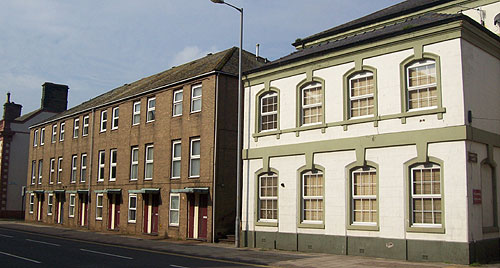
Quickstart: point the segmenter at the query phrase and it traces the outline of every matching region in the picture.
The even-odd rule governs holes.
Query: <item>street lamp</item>
[[[241,204],[240,187],[241,176],[242,146],[242,126],[241,122],[242,118],[242,67],[242,52],[243,30],[243,8],[239,8],[231,4],[227,3],[223,0],[210,0],[214,3],[219,4],[224,4],[229,6],[239,11],[240,13],[240,38],[239,42],[238,83],[238,123],[237,130],[238,134],[237,147],[237,181],[236,186],[237,190],[236,203],[235,235],[235,246],[239,248],[240,235],[239,231],[240,229],[240,208]]]

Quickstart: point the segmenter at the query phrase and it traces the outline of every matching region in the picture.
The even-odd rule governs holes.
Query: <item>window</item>
[[[101,115],[100,128],[100,132],[105,132],[107,129],[107,112],[108,111],[104,110],[102,112],[101,110]]]
[[[302,119],[301,121],[302,125],[306,125],[320,123],[323,121],[323,108],[322,99],[323,97],[322,86],[319,82],[315,82],[308,85],[301,90],[301,106],[302,104],[301,113]]]
[[[179,224],[179,217],[180,199],[180,195],[178,194],[171,194],[170,197],[170,202],[169,221],[169,225],[174,226],[178,226]]]
[[[41,128],[40,135],[40,145],[44,145],[45,135],[45,128]]]
[[[61,183],[62,179],[63,165],[62,166],[63,159],[64,158],[60,157],[58,159],[58,168],[57,179],[57,183]]]
[[[96,197],[96,220],[102,220],[103,210],[103,194],[97,194]]]
[[[129,195],[128,214],[128,222],[130,223],[134,223],[136,222],[136,218],[137,200],[137,195],[133,194],[135,195],[130,194],[132,195]]]
[[[417,165],[411,168],[411,203],[410,201],[412,216],[412,221],[411,222],[413,227],[441,227],[442,221],[442,213],[441,202],[442,198],[441,191],[441,175],[440,166],[432,163],[427,163],[425,164]]]
[[[438,98],[436,74],[436,65],[434,60],[421,60],[414,63],[407,67],[407,104],[408,110],[437,107]]]
[[[80,122],[79,118],[75,118],[74,121],[73,136],[73,138],[78,138],[79,134],[79,126],[80,128],[79,122]]]
[[[307,223],[323,223],[323,172],[316,170],[313,171],[309,171],[302,174],[302,222]]]
[[[80,182],[86,182],[87,172],[87,153],[86,155],[85,153],[81,155],[81,163],[80,178]]]
[[[262,131],[273,130],[277,130],[278,116],[278,95],[276,92],[272,92],[266,94],[261,97],[260,102],[260,130]]]
[[[353,118],[367,116],[372,116],[374,113],[374,93],[375,89],[373,72],[366,71],[364,72],[358,73],[350,77],[349,82],[349,114],[350,118]]]
[[[60,128],[59,139],[60,141],[64,141],[65,133],[65,123],[63,122],[61,123],[60,124]]]
[[[36,180],[36,162],[34,159],[32,162],[32,169],[31,184],[35,184]]]
[[[190,153],[189,173],[189,177],[199,177],[200,175],[200,140],[199,138],[195,138],[191,140]]]
[[[29,213],[32,214],[33,214],[34,208],[34,200],[35,198],[33,193],[31,193],[29,199]]]
[[[183,94],[183,90],[175,90],[173,94],[173,116],[178,116],[182,115],[182,108]]]
[[[376,169],[369,167],[362,167],[364,168],[359,168],[352,171],[351,184],[351,223],[355,225],[374,225],[378,222],[377,207],[377,186]]]
[[[144,179],[147,180],[151,180],[153,177],[153,157],[154,149],[153,145],[147,145],[146,148],[146,155],[145,160],[146,158],[145,165],[145,175]]]
[[[147,111],[147,115],[146,122],[150,122],[155,120],[155,114],[156,98],[154,97],[148,99]]]
[[[51,158],[50,161],[50,165],[49,180],[49,184],[53,184],[53,180],[55,173],[55,158]]]
[[[51,142],[54,143],[56,142],[57,132],[57,126],[55,123],[52,127],[52,133]]]
[[[110,172],[109,179],[110,181],[114,181],[116,180],[117,166],[117,150],[115,149],[111,149],[110,152]]]
[[[39,160],[38,165],[38,184],[42,184],[43,168],[43,160]]]
[[[191,93],[191,112],[197,112],[201,111],[202,101],[202,86],[203,85],[200,84],[192,86]]]
[[[87,136],[89,131],[89,117],[87,114],[83,119],[83,123],[82,136]]]
[[[72,157],[71,172],[70,181],[71,183],[75,183],[76,182],[77,174],[77,155],[73,155]]]
[[[138,169],[139,161],[138,157],[139,155],[139,151],[138,147],[132,147],[131,154],[131,167],[130,180],[137,180],[138,178]]]
[[[33,147],[37,147],[38,145],[39,134],[39,130],[35,130],[34,132],[33,143]]]
[[[99,151],[98,156],[99,165],[98,176],[98,181],[102,181],[104,180],[105,166],[105,151]]]
[[[48,204],[47,215],[52,215],[53,211],[53,194],[48,194]]]
[[[112,114],[112,129],[115,130],[113,129],[118,129],[119,115],[119,107],[115,107],[114,109],[113,107]]]
[[[259,185],[259,221],[276,221],[278,217],[278,208],[277,204],[278,200],[278,176],[274,173],[270,173],[268,174],[264,174],[260,176],[258,181]]]
[[[76,195],[74,194],[70,194],[69,203],[69,210],[68,217],[74,217],[75,213],[75,203]]]
[[[133,112],[132,125],[138,125],[140,122],[141,103],[140,101],[139,101],[133,103]]]
[[[172,142],[172,172],[171,174],[172,178],[180,178],[181,172],[181,142],[182,141],[178,140]]]

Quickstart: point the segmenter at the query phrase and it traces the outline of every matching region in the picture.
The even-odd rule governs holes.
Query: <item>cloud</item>
[[[209,53],[212,53],[217,52],[217,48],[214,46],[206,50],[203,50],[197,46],[188,46],[186,47],[185,47],[179,52],[174,55],[172,61],[169,63],[173,66],[175,66],[183,64],[194,60],[205,56]]]

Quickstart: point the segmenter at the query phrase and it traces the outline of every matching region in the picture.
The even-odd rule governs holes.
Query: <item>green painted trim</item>
[[[255,97],[255,123],[254,138],[257,138],[257,134],[275,135],[280,133],[280,91],[278,88],[269,86],[270,82],[267,81],[264,88],[257,93]],[[265,95],[270,93],[277,93],[277,101],[278,105],[277,110],[277,129],[270,131],[261,131],[261,118],[260,113],[261,109],[261,98]]]
[[[420,51],[424,49],[419,46],[414,46],[414,55],[408,57],[400,63],[400,80],[401,114],[413,112],[408,108],[408,93],[407,88],[408,88],[406,71],[408,66],[418,61],[425,60],[432,60],[435,62],[436,74],[437,105],[437,108],[433,109],[442,109],[442,97],[441,76],[441,72],[440,57],[436,54]],[[406,123],[406,118],[405,115],[402,119],[402,123]],[[438,119],[442,119],[442,113],[438,113]]]
[[[255,186],[254,191],[255,195],[254,210],[254,225],[257,226],[278,227],[279,213],[279,177],[279,171],[273,168],[269,168],[267,169],[263,168],[256,171],[254,175],[255,181]],[[278,219],[274,222],[261,222],[259,218],[259,213],[260,209],[259,202],[259,177],[262,175],[268,174],[271,173],[275,173],[278,179],[277,186],[278,184],[277,195],[277,211]]]
[[[492,56],[500,60],[500,42],[491,38],[485,33],[481,31],[477,31],[474,26],[473,26],[468,22],[464,20],[464,26],[468,27],[463,27],[462,32],[462,38],[468,42],[483,50]]]
[[[325,80],[321,78],[313,76],[312,69],[308,69],[306,73],[307,75],[306,79],[303,80],[297,84],[296,89],[296,128],[303,127],[308,127],[321,125],[324,126],[325,124],[325,104],[326,106],[325,99]],[[303,126],[302,119],[302,89],[310,84],[315,82],[320,83],[322,88],[322,122],[317,124],[311,125]]]
[[[369,66],[365,65],[361,65],[347,71],[343,76],[343,121],[345,122],[357,120],[361,120],[360,122],[371,122],[369,121],[377,122],[379,117],[378,114],[378,91],[377,72],[376,68]],[[359,73],[363,73],[364,72],[371,72],[373,76],[374,90],[374,108],[372,117],[364,118],[350,118],[350,85],[349,80],[354,76]],[[344,130],[347,130],[347,124],[344,125]]]
[[[445,234],[445,203],[444,180],[444,162],[440,159],[433,157],[428,157],[428,162],[421,162],[419,157],[410,160],[404,163],[404,175],[406,187],[406,196],[405,200],[406,208],[405,218],[406,226],[406,232],[432,233]],[[432,163],[436,164],[440,166],[440,174],[441,208],[441,227],[415,227],[411,226],[411,207],[410,203],[411,197],[411,174],[410,169],[414,166],[426,163]]]
[[[380,231],[379,220],[380,214],[379,205],[380,201],[379,198],[379,165],[374,162],[370,161],[364,161],[365,164],[359,166],[359,160],[346,166],[345,170],[346,172],[346,177],[347,181],[346,186],[347,187],[346,192],[347,193],[346,198],[347,209],[346,214],[346,229],[349,230],[375,231]],[[352,172],[358,169],[369,167],[374,168],[376,172],[376,186],[377,216],[376,225],[365,225],[353,224],[352,213],[352,204],[353,200],[352,185]]]
[[[500,147],[500,134],[495,133],[476,128],[475,127],[467,126],[466,128],[467,134],[467,138],[468,140],[480,143],[487,144],[491,146],[498,147]],[[491,156],[491,159],[493,159],[493,156]]]
[[[499,227],[498,218],[498,202],[497,195],[498,197],[497,186],[497,178],[496,173],[497,165],[493,157],[494,153],[494,147],[490,143],[487,147],[487,158],[482,161],[480,169],[484,165],[488,165],[491,169],[491,183],[492,187],[493,215],[493,227],[483,227],[483,233],[487,233],[494,232],[498,232]],[[482,180],[482,175],[481,178]]]
[[[297,170],[297,201],[299,205],[297,207],[297,228],[321,229],[325,229],[325,206],[326,202],[325,197],[325,179],[326,175],[325,172],[325,168],[319,165],[315,164],[311,165],[315,168],[311,169],[307,164],[301,167]],[[302,210],[303,212],[302,187],[302,175],[309,171],[314,171],[316,170],[322,172],[323,176],[323,185],[322,189],[323,203],[323,219],[322,223],[303,223],[303,215]]]

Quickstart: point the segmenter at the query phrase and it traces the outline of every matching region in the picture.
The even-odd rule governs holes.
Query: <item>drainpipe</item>
[[[212,199],[212,243],[215,243],[215,223],[216,193],[216,178],[217,164],[216,166],[217,160],[217,137],[218,115],[218,93],[219,79],[219,75],[217,72],[216,77],[215,100],[215,111],[214,134],[214,141],[213,164],[213,170]]]
[[[92,108],[91,114],[92,122],[90,134],[91,135],[90,140],[90,151],[88,155],[89,163],[89,171],[86,180],[88,184],[87,208],[87,227],[90,231],[90,218],[88,214],[89,214],[90,208],[89,210],[90,205],[91,187],[92,177],[93,157],[94,137],[95,116],[95,108]],[[82,128],[83,126],[83,121],[82,123]],[[89,120],[90,122],[90,117]]]

